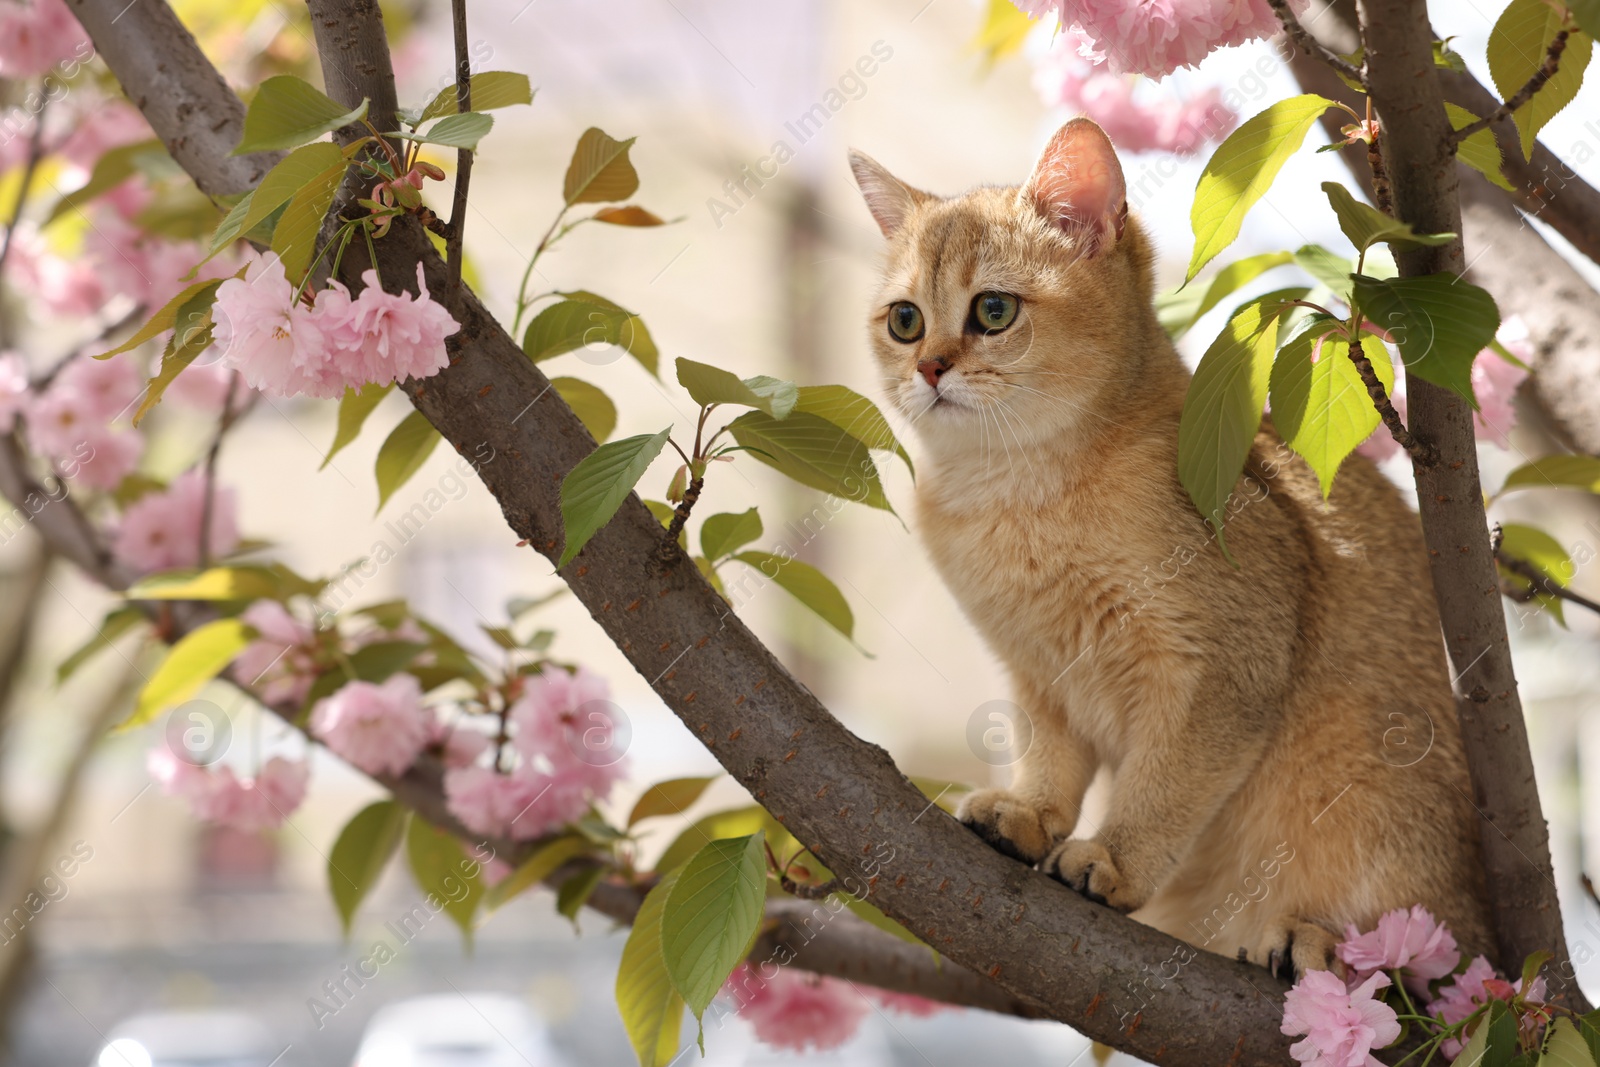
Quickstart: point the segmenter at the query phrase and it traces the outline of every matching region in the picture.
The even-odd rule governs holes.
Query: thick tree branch
[[[786,671],[689,564],[658,573],[653,556],[661,525],[634,497],[562,573],[596,620],[671,708],[750,792],[839,875],[858,875],[865,858],[880,857],[883,874],[872,885],[871,900],[951,959],[1104,1043],[1168,1065],[1276,1064],[1284,1061],[1288,1040],[1279,1033],[1281,984],[1256,968],[1208,955],[1070,893],[1037,872],[1000,856],[923,797],[882,750],[851,735]],[[499,501],[512,530],[549,557],[561,546],[558,499],[559,480],[595,446],[583,425],[465,287],[456,311],[462,329],[450,339],[453,364],[434,378],[405,385],[415,404],[461,453],[482,458],[479,475]],[[160,32],[171,13],[157,0],[134,5],[115,28],[119,0],[81,0],[75,10],[94,39],[123,33],[152,43],[146,51],[110,61],[123,84],[140,86],[156,72],[144,68],[187,69],[203,63],[189,38]],[[430,289],[442,292],[448,283],[444,265],[413,220],[400,220],[378,248],[383,277],[402,283],[423,263]],[[313,3],[313,27],[381,41],[382,28],[370,3]],[[238,109],[237,98],[215,99],[217,78],[203,72],[174,95],[210,94],[210,106]],[[354,71],[343,99],[375,97],[382,87],[365,83]],[[346,258],[344,282],[359,286],[359,255]],[[187,126],[166,115],[162,137],[178,138]],[[346,63],[342,54],[323,46],[324,62]],[[390,77],[384,68],[368,73],[380,84]]]
[[[1511,657],[1479,478],[1472,410],[1463,399],[1408,372],[1409,411],[1414,430],[1438,446],[1442,462],[1432,466],[1414,465],[1419,505],[1474,792],[1474,803],[1482,816],[1481,837],[1498,946],[1497,963],[1505,971],[1517,974],[1525,957],[1540,949],[1556,952],[1552,995],[1570,1005],[1582,1002],[1568,958],[1550,862],[1548,844]],[[1424,0],[1358,0],[1369,86],[1382,123],[1384,149],[1392,182],[1396,217],[1426,233],[1461,232],[1458,180],[1451,129],[1433,59],[1433,37]],[[1463,246],[1459,239],[1447,245],[1398,253],[1397,260],[1402,277],[1464,270]]]

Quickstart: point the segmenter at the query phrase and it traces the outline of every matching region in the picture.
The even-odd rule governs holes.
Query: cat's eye
[[[888,317],[888,330],[894,338],[906,344],[919,340],[924,332],[924,322],[922,313],[916,305],[909,302],[901,301],[890,306]]]
[[[1019,302],[1013,295],[997,292],[985,292],[978,295],[974,300],[972,307],[972,323],[974,328],[981,332],[992,333],[1003,330],[1010,326],[1015,319],[1019,308]]]

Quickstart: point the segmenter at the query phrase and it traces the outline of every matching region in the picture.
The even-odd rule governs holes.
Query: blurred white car
[[[287,1042],[275,1042],[265,1025],[255,1018],[242,1012],[219,1010],[148,1013],[130,1017],[107,1031],[107,1041],[94,1062],[94,1067],[269,1067],[279,1055]]]
[[[418,996],[387,1005],[374,1014],[365,1031],[355,1061],[355,1067],[565,1067],[565,1062],[552,1045],[546,1025],[521,1001],[505,994],[468,992]]]

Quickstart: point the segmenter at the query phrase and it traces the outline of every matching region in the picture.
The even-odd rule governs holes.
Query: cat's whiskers
[[[1100,419],[1110,425],[1115,426],[1120,425],[1117,421],[1094,410],[1090,407],[1064,396],[1055,395],[1017,382],[1008,381],[1001,379],[999,384],[1036,395],[1049,402],[1060,404],[1077,414],[1088,414]]]
[[[1002,418],[1011,429],[1011,433],[1028,468],[1031,480],[1038,483],[1038,473],[1033,467],[1028,450],[1021,437],[1018,425],[1012,421],[1014,417],[1020,419],[1020,415],[1010,409],[1008,404],[1001,398],[997,397],[984,402],[995,409],[998,430]]]

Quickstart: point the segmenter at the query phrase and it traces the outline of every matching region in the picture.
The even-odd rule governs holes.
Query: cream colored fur
[[[947,200],[909,189],[863,155],[851,159],[869,205],[888,238],[886,269],[868,326],[890,402],[912,422],[921,443],[916,508],[920,533],[940,574],[1009,673],[1035,734],[1008,790],[981,790],[965,800],[960,817],[993,843],[1092,897],[1198,946],[1284,971],[1324,967],[1346,922],[1367,930],[1384,911],[1421,902],[1451,926],[1465,951],[1489,947],[1477,831],[1418,519],[1369,461],[1352,455],[1325,504],[1314,476],[1264,422],[1234,497],[1225,537],[1238,568],[1229,565],[1177,478],[1176,435],[1190,375],[1153,314],[1151,249],[1137,222],[1125,217],[1120,166],[1100,129],[1081,119],[1062,128],[1023,188],[982,188]],[[1022,306],[1012,326],[990,336],[965,327],[975,295],[991,290],[1015,295]],[[1109,814],[1082,839],[1071,838],[1087,785],[1100,767],[1111,773]],[[904,300],[921,308],[926,333],[912,344],[896,340],[886,327],[890,306]],[[917,365],[933,359],[948,367],[932,386]]]

